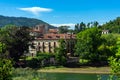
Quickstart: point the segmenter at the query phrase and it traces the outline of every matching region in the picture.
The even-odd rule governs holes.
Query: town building
[[[29,52],[31,56],[35,56],[37,52],[45,53],[49,53],[54,54],[57,47],[58,49],[59,45],[59,41],[60,39],[64,39],[66,43],[66,47],[65,45],[66,50],[66,54],[68,54],[68,53],[72,55],[73,55],[74,51],[73,48],[74,50],[75,40],[75,36],[76,38],[75,34],[69,34],[71,33],[67,34],[60,34],[58,33],[58,29],[47,29],[49,28],[45,25],[38,25],[32,29],[30,35],[35,36],[35,40],[34,40],[31,42],[32,46],[29,46]]]
[[[109,30],[102,30],[102,34],[109,34]]]

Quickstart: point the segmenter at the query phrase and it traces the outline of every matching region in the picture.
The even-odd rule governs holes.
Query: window
[[[60,36],[56,36],[56,38],[60,38]]]
[[[52,38],[52,36],[48,36],[48,38]]]
[[[48,43],[49,47],[49,52],[51,52],[51,43],[50,42]]]
[[[45,52],[45,45],[43,41],[42,47],[42,51]]]
[[[54,49],[56,46],[56,42],[54,42]]]

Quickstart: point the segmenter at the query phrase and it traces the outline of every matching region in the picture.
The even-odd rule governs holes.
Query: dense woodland
[[[119,73],[120,71],[120,59],[119,61],[120,55],[120,36],[119,31],[120,23],[119,25],[120,19],[120,18],[118,18],[114,20],[106,23],[107,24],[99,25],[99,23],[97,21],[86,24],[83,22],[80,23],[75,25],[75,29],[70,31],[68,26],[60,26],[59,29],[59,33],[65,33],[70,32],[77,35],[76,36],[77,41],[75,45],[74,52],[75,52],[74,55],[71,56],[75,57],[79,57],[80,59],[78,63],[71,63],[69,64],[76,65],[79,67],[83,65],[96,66],[106,66],[110,65],[110,66],[112,69],[113,73]],[[66,55],[65,46],[66,44],[64,40],[62,39],[60,40],[60,44],[59,48],[56,48],[56,52],[54,54],[46,53],[42,53],[38,52],[36,56],[37,57],[33,57],[25,56],[28,50],[28,46],[33,45],[29,43],[29,42],[34,39],[34,38],[29,35],[29,27],[25,27],[25,26],[20,27],[13,25],[6,25],[0,29],[0,65],[0,80],[11,80],[12,74],[12,68],[21,67],[39,68],[47,66],[52,66],[50,65],[57,66],[68,66],[67,59],[70,58]],[[54,57],[56,62],[55,64],[51,63],[47,63],[42,60],[48,60],[52,57]],[[106,30],[106,29],[110,31],[110,33],[108,34],[102,34],[102,30]],[[22,65],[21,63],[22,61]]]
[[[108,30],[112,33],[120,33],[120,17],[115,18],[117,19],[111,20],[108,22],[102,25],[101,27],[104,31],[104,29],[107,30]]]
[[[40,24],[44,24],[48,25],[49,28],[57,28],[41,20],[36,19],[32,18],[20,17],[13,17],[1,16],[0,14],[0,27],[2,27],[9,24],[16,25],[18,27],[25,26],[29,27],[33,27]]]

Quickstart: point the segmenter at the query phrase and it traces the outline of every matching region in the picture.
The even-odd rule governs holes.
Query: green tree
[[[86,29],[86,24],[82,22],[80,24],[76,24],[75,27],[75,31],[74,29],[75,33],[78,33]]]
[[[96,21],[94,21],[93,24],[94,27],[98,27],[99,25],[100,24]]]
[[[106,35],[102,35],[101,38],[101,44],[98,49],[98,51],[100,55],[98,56],[100,56],[100,60],[102,60],[107,61],[110,56],[115,56],[116,50],[116,37],[114,35],[110,34]]]
[[[91,28],[81,32],[77,34],[77,42],[75,46],[75,54],[80,56],[80,58],[85,59],[91,60],[92,62],[97,61],[98,61],[99,58],[98,57],[99,53],[98,55],[98,48],[101,44],[101,37],[100,39],[101,35],[101,32],[97,29],[99,28],[94,27],[96,28]]]
[[[27,51],[28,49],[29,44],[28,44],[31,39],[30,35],[29,34],[28,28],[24,27],[17,27],[13,25],[8,25],[6,26],[2,28],[1,27],[0,33],[0,37],[1,35],[0,40],[0,41],[6,44],[6,47],[9,53],[9,57],[13,59],[14,61],[18,61],[21,56],[23,55],[24,51]]]
[[[66,44],[65,40],[61,39],[60,38],[59,45],[59,46],[56,51],[56,56],[55,54],[57,62],[61,65],[64,65],[66,62],[66,56],[67,58],[66,53]]]
[[[79,32],[79,24],[76,24],[75,27],[75,31],[74,29],[75,33],[77,33]]]
[[[57,29],[59,29],[59,33],[66,33],[70,30],[68,29],[69,27],[69,26],[61,26]]]
[[[109,64],[111,68],[112,77],[111,77],[112,79],[115,74],[118,78],[118,80],[120,80],[120,38],[117,38],[116,47],[117,47],[116,51],[115,56],[111,56],[109,59]]]
[[[90,27],[91,23],[89,23],[91,22],[87,23],[87,28],[89,29],[91,26]]]
[[[86,24],[82,22],[80,24],[80,31],[87,29],[86,28]]]
[[[120,33],[120,17],[115,18],[117,19],[111,20],[108,22],[104,24],[103,24],[101,28],[104,29],[109,30],[109,32],[114,33]]]
[[[6,45],[0,42],[0,80],[12,80],[12,64],[11,60],[8,59],[5,54],[6,54]]]

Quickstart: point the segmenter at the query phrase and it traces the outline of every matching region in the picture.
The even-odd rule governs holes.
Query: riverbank
[[[57,73],[83,73],[88,74],[86,73],[91,74],[110,74],[110,67],[88,67],[84,66],[86,67],[74,68],[64,68],[66,67],[60,68],[48,68],[50,69],[46,68],[43,68],[37,71],[40,72],[48,72],[52,73],[50,72]]]

